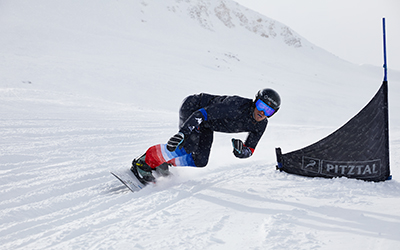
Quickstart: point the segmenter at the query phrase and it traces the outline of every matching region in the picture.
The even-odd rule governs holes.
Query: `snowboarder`
[[[204,93],[188,96],[182,103],[179,113],[179,129],[178,133],[171,137],[166,144],[159,144],[151,147],[142,155],[133,160],[131,170],[140,181],[144,184],[156,181],[152,173],[154,171],[159,175],[165,176],[169,175],[169,166],[183,166],[204,167],[207,165],[212,144],[214,131],[228,133],[249,132],[246,140],[243,142],[239,139],[232,139],[233,153],[237,158],[247,158],[252,155],[267,126],[268,118],[275,114],[278,110],[281,102],[280,97],[276,91],[268,88],[258,91],[254,100],[237,96],[226,96],[212,95]]]

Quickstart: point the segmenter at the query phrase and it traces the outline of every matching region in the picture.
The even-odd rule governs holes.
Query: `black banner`
[[[385,181],[390,177],[389,156],[388,114],[388,90],[387,83],[385,80],[376,94],[370,102],[355,116],[343,126],[328,136],[317,142],[309,146],[293,152],[282,154],[281,149],[277,147],[276,152],[278,164],[277,169],[290,173],[306,176],[331,178],[336,177],[343,177],[354,178],[369,181]]]

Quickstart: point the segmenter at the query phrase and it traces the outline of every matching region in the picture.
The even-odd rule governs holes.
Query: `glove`
[[[171,137],[167,143],[167,149],[171,152],[175,151],[178,147],[178,145],[180,150],[183,146],[184,136],[184,134],[180,132]]]
[[[234,153],[235,151],[240,154],[241,154],[241,153],[243,149],[243,143],[240,139],[236,139],[232,138],[232,144],[234,149]]]
[[[241,158],[247,158],[251,156],[252,155],[252,151],[249,147],[245,146],[241,140],[239,139],[234,139],[233,137],[232,142],[233,148],[233,153],[236,157]]]

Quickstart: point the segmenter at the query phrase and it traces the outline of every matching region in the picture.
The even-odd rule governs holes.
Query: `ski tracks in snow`
[[[385,213],[376,212],[400,196],[400,185],[395,181],[384,183],[368,183],[355,180],[339,179],[327,180],[293,176],[275,171],[273,160],[266,163],[242,161],[232,164],[225,160],[219,163],[214,159],[204,169],[186,168],[173,168],[173,178],[160,179],[156,185],[147,187],[138,193],[132,193],[108,173],[112,169],[129,166],[131,160],[149,146],[167,139],[175,130],[175,118],[159,113],[149,119],[145,111],[124,112],[86,112],[63,112],[62,116],[55,113],[39,118],[31,116],[3,118],[1,124],[0,221],[0,240],[4,249],[163,249],[322,249],[329,246],[329,241],[339,241],[344,232],[367,246],[373,240],[364,240],[378,237],[397,243],[400,232],[400,218],[391,209]],[[217,138],[215,148],[222,147]],[[379,199],[383,206],[374,200]],[[160,119],[168,123],[159,123]]]
[[[1,124],[0,187],[0,241],[3,249],[53,248],[66,247],[72,243],[89,247],[99,240],[94,232],[102,230],[129,217],[124,204],[132,199],[126,189],[115,182],[108,171],[120,167],[128,167],[138,148],[144,148],[145,141],[150,141],[148,135],[163,134],[164,126],[158,122],[150,121],[144,126],[140,126],[143,112],[135,112],[134,117],[122,113],[118,114],[97,112],[88,108],[84,110],[68,109],[57,107],[52,114],[38,113],[26,114],[22,117],[3,117]]]

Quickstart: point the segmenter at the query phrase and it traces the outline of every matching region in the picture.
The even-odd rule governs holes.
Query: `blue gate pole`
[[[384,61],[384,66],[383,64],[384,72],[384,81],[387,82],[387,65],[386,48],[386,37],[385,18],[382,19],[383,23],[383,45]]]
[[[385,98],[384,100],[386,108],[385,109],[385,120],[386,126],[385,131],[386,137],[385,146],[387,149],[387,153],[388,163],[390,166],[389,154],[390,156],[389,145],[389,119],[388,114],[389,116],[388,107],[388,97],[387,78],[387,65],[386,46],[386,36],[385,19],[384,16],[382,20],[383,28],[383,44],[384,62],[384,66],[383,64],[384,72],[384,79],[382,85],[385,85]],[[389,175],[387,179],[387,180],[391,180],[393,175]]]

